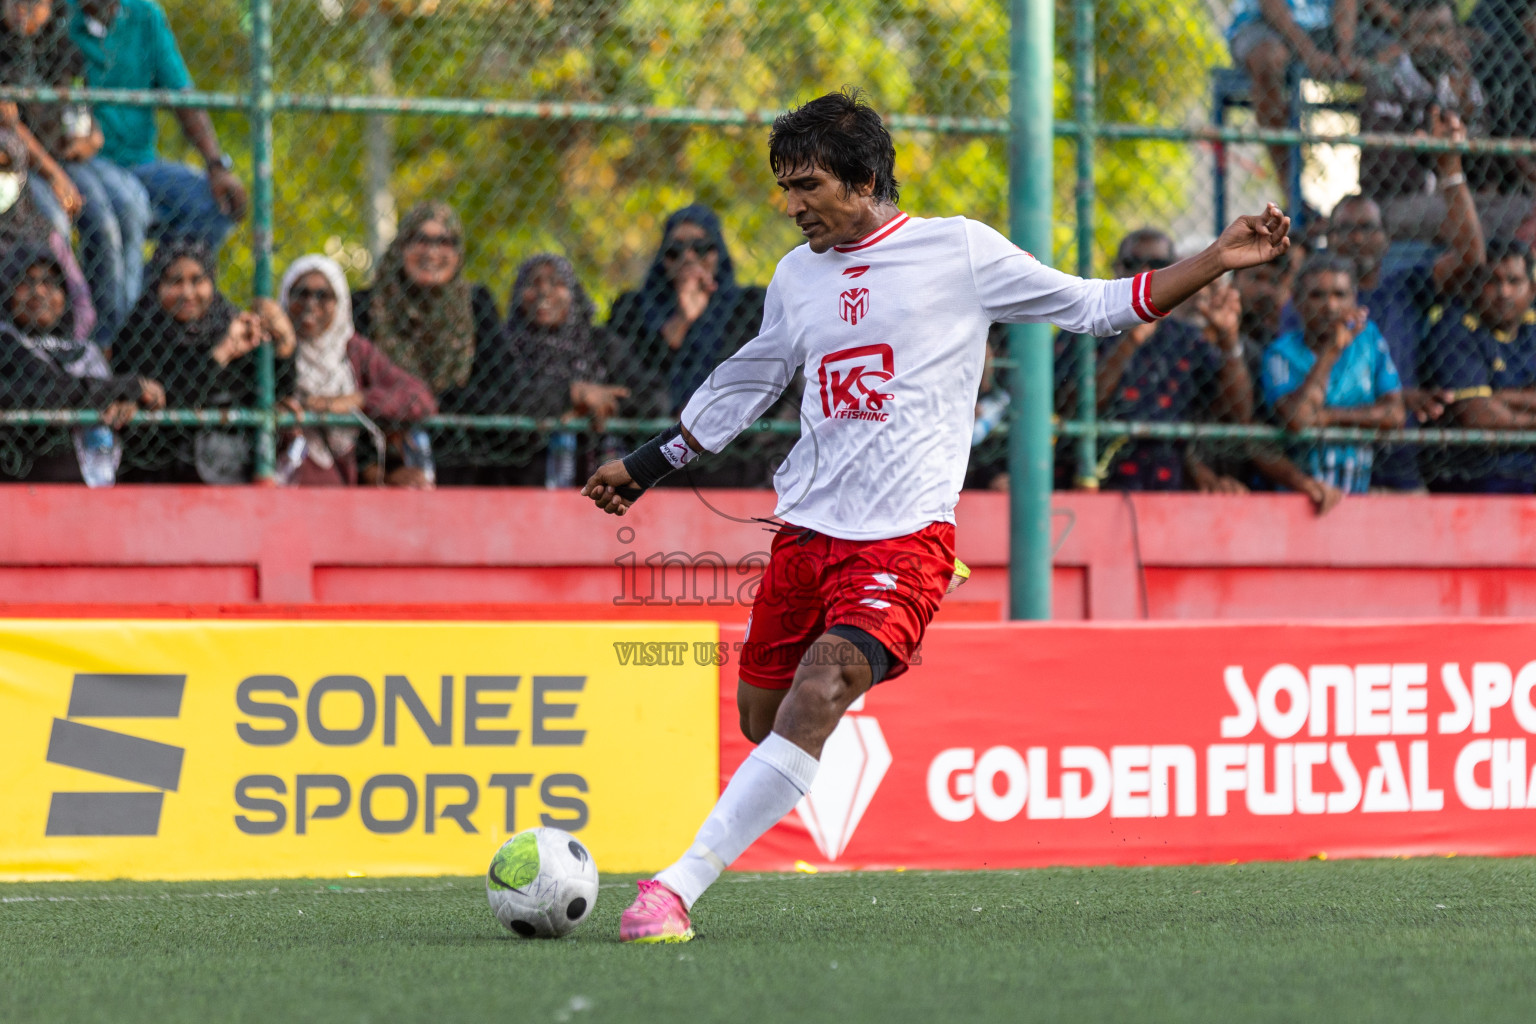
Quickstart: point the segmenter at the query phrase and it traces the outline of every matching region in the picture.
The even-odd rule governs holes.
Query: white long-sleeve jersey
[[[804,244],[781,259],[767,290],[762,332],[721,364],[691,398],[680,419],[703,448],[717,452],[776,401],[799,367],[806,369],[800,438],[775,476],[776,515],[787,522],[843,539],[870,540],[903,536],[934,522],[952,522],[967,463],[990,323],[1049,322],[1069,331],[1107,336],[1162,315],[1149,302],[1150,272],[1119,281],[1086,280],[1046,267],[992,228],[965,218],[919,219],[900,214],[864,239],[817,254]]]

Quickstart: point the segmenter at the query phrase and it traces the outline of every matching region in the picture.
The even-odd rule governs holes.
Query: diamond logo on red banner
[[[874,717],[855,713],[863,709],[864,699],[862,695],[850,708],[824,746],[819,771],[812,789],[796,806],[799,816],[821,853],[830,861],[836,861],[846,848],[893,760],[879,723]]]

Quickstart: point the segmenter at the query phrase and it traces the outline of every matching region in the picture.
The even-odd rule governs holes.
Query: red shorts
[[[946,592],[954,570],[954,525],[949,523],[933,523],[910,535],[875,541],[842,540],[792,526],[782,529],[773,540],[770,560],[751,611],[739,666],[741,681],[764,689],[787,689],[809,646],[834,625],[854,626],[873,635],[890,652],[891,664],[885,678],[900,676],[917,657],[920,640]]]

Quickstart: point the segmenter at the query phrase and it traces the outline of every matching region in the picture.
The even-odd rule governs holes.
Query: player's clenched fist
[[[613,460],[600,466],[581,490],[582,495],[590,497],[600,509],[611,514],[623,515],[634,501],[620,495],[619,490],[633,488],[634,482],[622,460]]]
[[[1286,251],[1290,245],[1288,234],[1291,222],[1275,203],[1269,203],[1261,214],[1240,217],[1223,231],[1216,245],[1224,270],[1236,270],[1272,261]]]

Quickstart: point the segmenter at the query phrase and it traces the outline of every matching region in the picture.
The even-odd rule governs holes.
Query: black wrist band
[[[623,465],[636,486],[642,491],[654,485],[675,469],[662,452],[663,445],[681,435],[681,426],[674,426],[657,435],[623,458]]]

